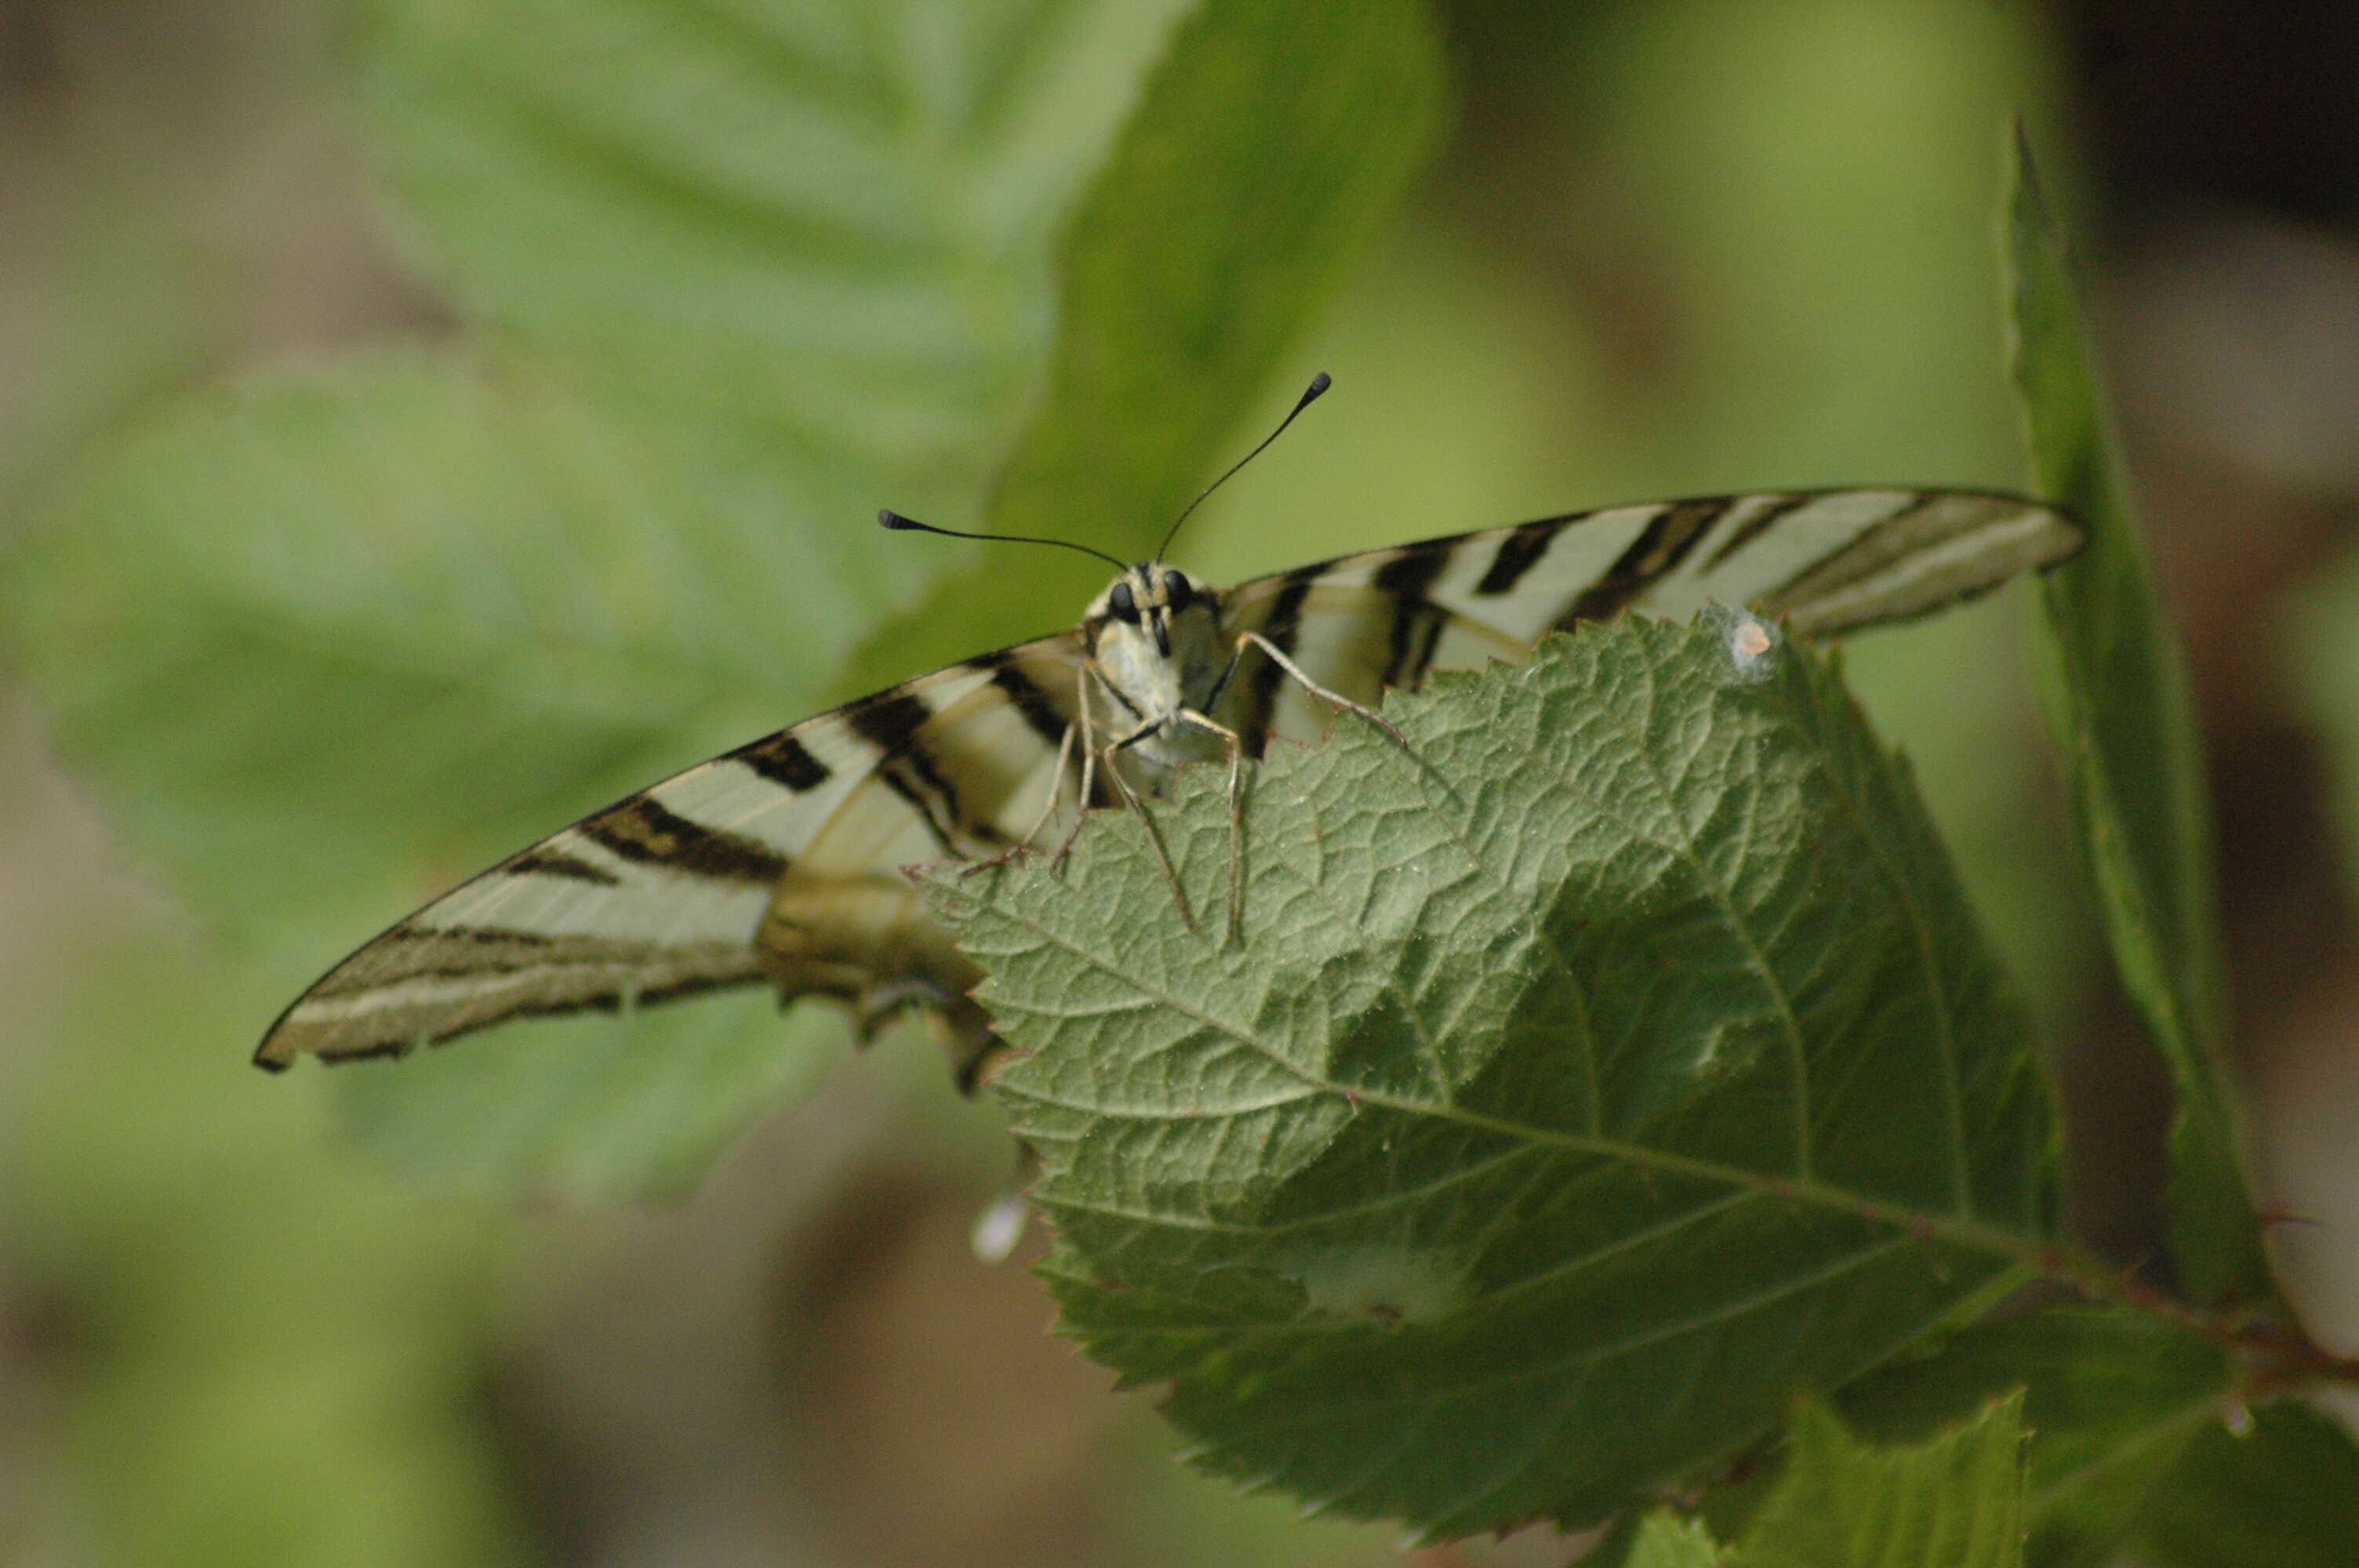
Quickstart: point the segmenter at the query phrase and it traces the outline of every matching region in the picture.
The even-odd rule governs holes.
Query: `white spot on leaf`
[[[1369,1321],[1383,1326],[1443,1319],[1464,1306],[1473,1293],[1462,1264],[1449,1254],[1435,1250],[1372,1245],[1337,1249],[1308,1260],[1295,1272],[1312,1313]]]
[[[1776,668],[1783,636],[1774,625],[1750,611],[1712,606],[1705,611],[1708,621],[1719,633],[1732,678],[1741,684],[1754,684],[1767,679]]]

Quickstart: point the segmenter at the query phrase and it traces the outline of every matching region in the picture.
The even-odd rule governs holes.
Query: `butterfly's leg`
[[[1074,724],[1066,727],[1060,741],[1049,790],[1040,813],[1021,840],[1019,847],[1027,847],[1036,839],[1061,803],[1078,726]]]
[[[1242,881],[1242,763],[1245,752],[1242,738],[1234,731],[1197,711],[1182,708],[1178,717],[1186,726],[1222,740],[1228,753],[1229,768],[1226,790],[1230,822],[1230,850],[1227,940],[1234,940],[1241,918]]]
[[[1060,873],[1087,816],[1095,785],[1095,771],[1098,758],[1097,731],[1090,697],[1091,667],[1084,663],[1077,671],[1076,706],[1080,717],[1076,725],[1082,731],[1082,773],[1073,821],[1062,838],[1051,862],[1052,872]]]
[[[1386,731],[1406,747],[1407,742],[1397,727],[1374,709],[1323,687],[1312,679],[1285,654],[1260,633],[1246,631],[1238,639],[1239,652],[1248,643],[1257,646],[1288,676],[1308,691],[1343,709],[1348,710]]]
[[[1221,698],[1240,665],[1248,643],[1244,636],[1240,636],[1234,646],[1230,659],[1201,705],[1201,712],[1209,713],[1218,708]]]
[[[1158,732],[1165,723],[1162,719],[1149,719],[1129,734],[1104,747],[1106,773],[1131,812],[1138,818],[1149,846],[1171,890],[1185,924],[1191,932],[1198,929],[1183,889],[1164,848],[1151,816],[1117,764],[1115,753]]]
[[[1067,725],[1060,744],[1055,766],[1047,797],[1040,812],[1025,834],[995,855],[969,861],[959,873],[962,877],[1006,864],[1032,846],[1060,803],[1078,725]]]

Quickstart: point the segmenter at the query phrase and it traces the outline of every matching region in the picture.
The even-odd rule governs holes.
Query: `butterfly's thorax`
[[[1091,607],[1085,621],[1089,651],[1109,711],[1097,715],[1106,741],[1117,741],[1146,731],[1122,752],[1142,783],[1156,788],[1172,767],[1224,756],[1224,743],[1217,734],[1180,721],[1182,712],[1207,715],[1230,659],[1221,626],[1219,595],[1157,561],[1128,568]]]

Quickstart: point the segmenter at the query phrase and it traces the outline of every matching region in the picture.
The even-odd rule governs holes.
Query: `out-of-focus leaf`
[[[986,524],[990,531],[1073,539],[1128,559],[1150,555],[1218,458],[1283,349],[1353,265],[1421,163],[1440,125],[1442,86],[1438,41],[1418,0],[1381,0],[1347,7],[1300,6],[1279,0],[1209,0],[1185,27],[1067,233],[1061,251],[1059,335],[1048,392],[1000,479]],[[950,583],[873,642],[862,669],[889,680],[899,657],[944,664],[1041,627],[1010,627],[1006,600]],[[1103,586],[1104,568],[1067,552],[1038,552],[1018,574],[1074,613]]]
[[[2332,777],[2346,884],[2359,890],[2359,553],[2353,553],[2308,586],[2288,635],[2288,679],[2300,697],[2308,718],[2325,741]]]
[[[2346,1568],[2359,1558],[2359,1448],[2347,1427],[2320,1411],[2295,1401],[2281,1401],[2252,1411],[2253,1428],[2242,1437],[2217,1424],[2196,1440],[2159,1487],[2140,1540],[2140,1552],[2155,1568]]]
[[[1176,7],[1077,0],[1049,6],[495,2],[386,1],[375,9],[369,54],[390,164],[473,329],[462,346],[381,353],[266,377],[186,409],[130,445],[0,589],[61,745],[135,854],[188,893],[204,925],[234,937],[288,993],[374,930],[467,872],[593,806],[816,708],[863,633],[945,564],[874,528],[880,497],[926,511],[972,504],[1048,366],[1054,322],[1052,247],[1162,45]],[[629,1053],[518,1040],[496,1066],[437,1054],[358,1090],[375,1139],[457,1172],[523,1171],[549,1159],[556,1184],[672,1185],[720,1140],[806,1077],[820,1031],[787,1032],[741,1008],[735,1041],[703,1021],[651,1030]],[[593,1103],[640,1130],[604,1156],[584,1153]],[[498,1115],[450,1116],[481,1075],[510,1091]],[[648,1080],[667,1043],[688,1057]]]
[[[206,925],[255,943],[292,943],[320,968],[378,923],[501,850],[656,774],[758,730],[765,708],[793,713],[818,691],[833,650],[863,620],[860,601],[817,594],[802,616],[764,615],[795,571],[774,545],[725,572],[730,535],[748,520],[614,419],[524,365],[458,354],[394,351],[274,377],[218,394],[129,445],[16,583],[33,665],[68,758],[98,786],[119,833],[191,895]]]
[[[906,544],[870,536],[877,505],[964,508],[1019,425],[1049,351],[1057,312],[1051,259],[1061,225],[1099,169],[1187,0],[985,0],[956,5],[891,0],[375,0],[368,62],[386,163],[423,242],[462,306],[554,348],[608,395],[697,427],[719,420],[768,457],[785,490],[767,498],[774,514],[812,535],[787,554],[849,552],[905,601],[925,574]]]
[[[358,1063],[340,1069],[338,1105],[344,1130],[400,1167],[429,1180],[487,1190],[527,1188],[563,1198],[590,1201],[628,1192],[654,1197],[683,1197],[741,1131],[752,1111],[794,1098],[842,1058],[844,1031],[826,1010],[799,1008],[782,1019],[774,996],[749,990],[681,1008],[521,1022],[488,1038],[434,1053],[421,1072],[419,1061]]]
[[[1594,1563],[1596,1568],[1719,1568],[1727,1560],[1702,1521],[1684,1519],[1664,1510],[1651,1512],[1602,1543],[1593,1557],[1581,1559],[1584,1563]]]
[[[2172,1238],[2181,1277],[2199,1300],[2264,1299],[2273,1292],[2242,1156],[2239,1100],[2224,1054],[2224,971],[2219,946],[2208,797],[2183,663],[2167,616],[2155,598],[2128,489],[2114,457],[2060,238],[2045,205],[2025,146],[2018,144],[2009,229],[2016,364],[2040,490],[2090,528],[2091,544],[2077,559],[2047,575],[2042,589],[2052,667],[2050,720],[2070,776],[2074,827],[2094,877],[2121,979],[2169,1066],[2179,1101],[2173,1131]]]
[[[1408,746],[1349,723],[1316,750],[1278,747],[1256,773],[1245,819],[1243,935],[1223,940],[1231,827],[1217,769],[1188,776],[1155,820],[1205,929],[1189,930],[1135,822],[1093,825],[1062,881],[1030,863],[934,887],[989,979],[982,994],[1024,1055],[995,1081],[1045,1164],[1035,1195],[1059,1227],[1047,1271],[1077,1338],[1129,1379],[1169,1383],[1166,1411],[1206,1465],[1357,1517],[1395,1516],[1436,1537],[1543,1517],[1582,1527],[1775,1428],[1797,1389],[1832,1388],[2017,1277],[2046,1226],[2047,1111],[2021,1025],[1910,790],[1824,665],[1798,651],[1767,682],[1743,685],[1711,632],[1633,622],[1549,640],[1527,669],[1440,676],[1427,694],[1389,699]]]
[[[1875,1448],[1858,1442],[1821,1406],[1805,1405],[1794,1423],[1790,1465],[1745,1537],[1738,1556],[1746,1568],[2016,1568],[2023,1559],[2024,1427],[2019,1397],[2009,1397],[1954,1431],[1913,1447]]]
[[[2179,1457],[2221,1420],[2234,1371],[2222,1346],[2147,1315],[2125,1311],[2065,1308],[1963,1329],[1926,1357],[1892,1366],[1841,1390],[1835,1405],[1853,1427],[1879,1441],[1916,1441],[2013,1389],[2024,1390],[2024,1421],[2031,1434],[2024,1523],[2030,1535],[2028,1560],[2038,1568],[2092,1568],[2107,1561],[2139,1529]]]

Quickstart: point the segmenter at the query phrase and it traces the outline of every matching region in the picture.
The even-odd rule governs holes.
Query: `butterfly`
[[[911,1006],[930,1016],[967,1087],[999,1046],[971,989],[980,978],[901,869],[919,862],[1000,859],[1038,842],[1061,814],[1068,838],[1086,809],[1160,795],[1179,767],[1225,759],[1234,773],[1278,737],[1315,741],[1339,705],[1369,715],[1386,687],[1415,687],[1429,670],[1522,661],[1543,634],[1628,611],[1685,619],[1709,604],[1748,608],[1795,633],[1821,637],[1925,614],[2073,554],[2081,527],[2046,503],[1998,492],[1882,488],[1754,492],[1620,505],[1322,560],[1222,589],[1158,558],[1118,568],[1074,629],[981,655],[873,694],[744,745],[594,813],[460,884],[337,963],[270,1025],[255,1059],[276,1071],[307,1052],[330,1060],[395,1055],[526,1016],[627,1009],[725,988],[768,984],[785,1003],[810,995],[846,1003],[864,1039]],[[886,525],[950,534],[886,512]],[[1319,376],[1286,422],[1327,388]]]

